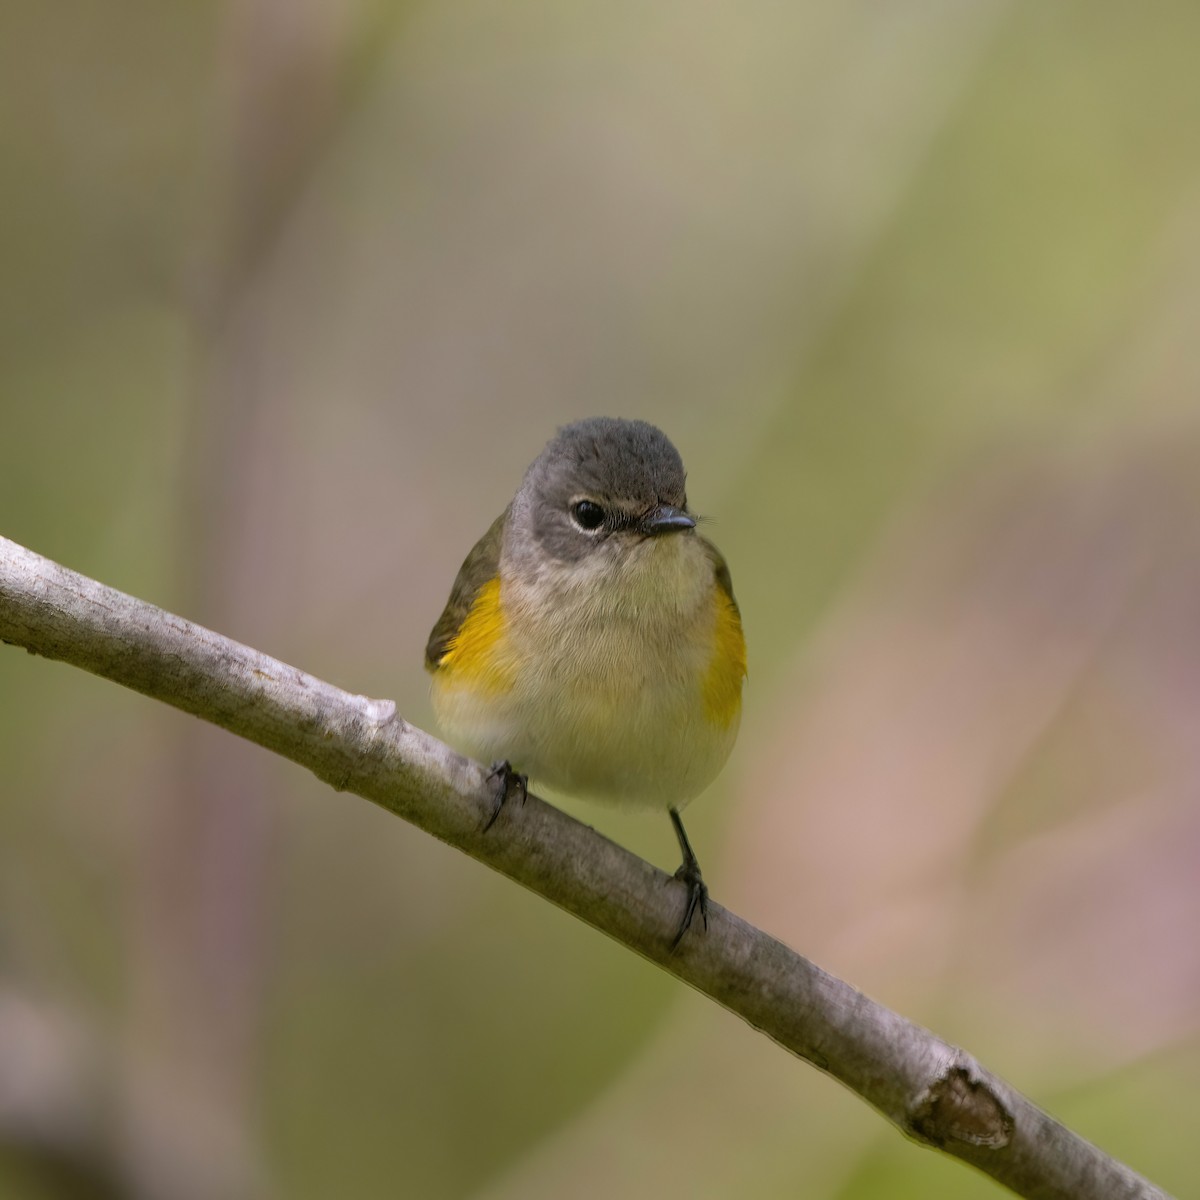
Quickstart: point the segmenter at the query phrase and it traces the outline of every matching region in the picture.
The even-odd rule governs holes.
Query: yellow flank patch
[[[482,691],[497,694],[510,690],[515,677],[513,665],[502,654],[505,620],[500,600],[500,578],[495,576],[480,589],[468,613],[438,664],[438,673]]]
[[[713,722],[727,728],[740,711],[743,680],[746,676],[746,648],[738,611],[731,597],[719,586],[715,589],[716,609],[714,635],[714,653],[704,680],[704,700],[706,713]]]

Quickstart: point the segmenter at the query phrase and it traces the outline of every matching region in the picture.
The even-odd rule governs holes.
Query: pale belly
[[[454,745],[484,761],[506,759],[535,784],[569,795],[612,804],[659,808],[681,808],[709,785],[727,760],[738,731],[738,712],[717,721],[705,705],[704,680],[712,660],[712,626],[708,619],[694,621],[689,635],[665,628],[647,630],[645,625],[611,621],[560,622],[552,637],[539,639],[549,650],[536,657],[518,634],[502,650],[512,668],[510,686],[501,693],[484,694],[455,679],[452,673],[435,677],[432,696],[439,722]]]

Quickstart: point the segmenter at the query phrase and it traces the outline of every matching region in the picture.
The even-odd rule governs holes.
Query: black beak
[[[669,505],[659,505],[644,516],[640,523],[642,532],[649,535],[655,535],[692,529],[696,526],[696,519],[683,510]]]

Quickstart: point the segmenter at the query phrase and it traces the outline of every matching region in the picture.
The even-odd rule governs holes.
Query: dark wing
[[[733,604],[734,610],[740,614],[733,591],[731,574],[727,564],[721,552],[710,542],[704,538],[700,538],[713,565],[716,582],[720,588]]]
[[[425,653],[426,670],[435,671],[471,608],[481,588],[498,573],[500,553],[504,530],[508,514],[507,509],[491,526],[470,552],[462,564],[445,608],[430,634]]]

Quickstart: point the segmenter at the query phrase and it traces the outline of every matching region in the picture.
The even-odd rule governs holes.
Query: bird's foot
[[[518,795],[523,805],[527,796],[528,776],[515,772],[508,760],[500,760],[492,764],[488,777],[493,786],[494,796],[494,806],[491,814],[484,826],[482,831],[487,832],[495,822],[510,795]]]
[[[698,909],[706,931],[708,927],[708,906],[709,894],[698,864],[694,860],[690,862],[685,861],[675,873],[674,878],[685,883],[687,888],[687,901],[683,916],[670,948],[672,952],[676,950],[692,923]]]
[[[684,935],[690,927],[698,908],[706,931],[708,926],[708,890],[703,880],[700,867],[686,834],[678,811],[672,807],[669,812],[683,858],[682,864],[673,877],[685,883],[687,890],[687,902],[683,917],[670,948],[672,953],[677,949]]]

